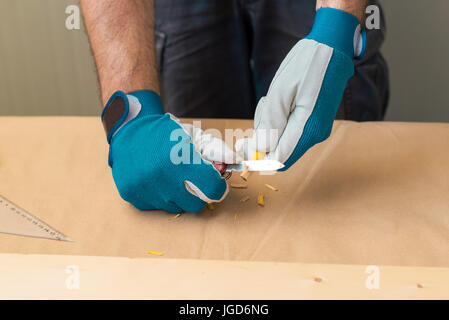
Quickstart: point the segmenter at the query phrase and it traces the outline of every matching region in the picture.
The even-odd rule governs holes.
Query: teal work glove
[[[256,151],[267,152],[265,159],[274,159],[284,163],[285,167],[281,171],[286,170],[291,166],[310,148],[316,144],[325,140],[330,136],[334,119],[348,81],[354,72],[353,57],[362,58],[366,47],[366,33],[361,30],[359,21],[355,16],[340,10],[329,8],[321,8],[317,11],[313,29],[307,37],[296,44],[285,58],[272,81],[267,95],[260,100],[256,110],[254,122],[254,134],[252,138],[238,140],[236,144],[236,150],[247,159]]]
[[[138,91],[127,95],[118,90],[110,99],[102,113],[102,119],[107,133],[110,146],[109,155],[109,161],[116,186],[122,198],[141,210],[162,209],[173,213],[188,212],[197,212],[203,209],[207,202],[220,202],[228,192],[227,182],[221,176],[220,172],[214,168],[211,161],[217,161],[229,163],[235,162],[234,153],[225,145],[223,141],[206,134],[201,130],[195,128],[191,125],[183,124],[171,114],[163,114],[160,97],[154,91]]]

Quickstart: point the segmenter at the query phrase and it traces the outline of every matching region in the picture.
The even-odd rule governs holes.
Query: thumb
[[[241,138],[243,139],[238,139],[235,144],[235,149],[237,154],[242,158],[246,160],[251,159],[252,155],[257,151],[256,147],[256,144],[253,138]]]
[[[221,139],[217,138],[210,134],[205,132],[199,128],[192,126],[194,125],[188,124],[180,123],[182,126],[188,133],[190,135],[196,151],[201,154],[203,158],[211,162],[218,162],[230,164],[237,163],[241,162],[243,159],[237,154]]]
[[[267,153],[275,149],[282,133],[279,129],[280,127],[278,122],[282,115],[277,114],[275,110],[271,105],[269,97],[262,97],[259,101],[256,110],[254,120],[254,132],[253,136],[248,143],[248,147],[250,147],[252,152],[259,151]]]

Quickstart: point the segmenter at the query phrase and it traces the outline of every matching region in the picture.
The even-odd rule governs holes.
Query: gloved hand
[[[330,135],[334,119],[348,81],[354,72],[353,59],[363,57],[366,46],[366,33],[361,30],[359,21],[355,16],[340,10],[329,8],[320,8],[316,14],[314,25],[311,32],[307,37],[296,44],[285,58],[272,81],[267,95],[259,101],[255,115],[254,124],[255,128],[253,137],[249,139],[241,139],[236,142],[236,150],[246,158],[250,158],[255,151],[267,152],[265,159],[274,159],[284,163],[285,167],[281,171],[286,170],[292,165],[312,146],[327,139]]]
[[[201,211],[207,202],[219,202],[226,196],[228,189],[226,182],[210,161],[218,161],[228,163],[236,162],[233,151],[225,145],[223,141],[206,134],[202,130],[194,128],[190,125],[182,125],[180,121],[170,114],[163,114],[160,97],[154,91],[138,91],[127,95],[118,90],[110,99],[102,113],[102,119],[107,132],[110,145],[109,156],[109,163],[118,190],[122,198],[142,210],[160,209],[175,213],[186,212],[196,212]]]

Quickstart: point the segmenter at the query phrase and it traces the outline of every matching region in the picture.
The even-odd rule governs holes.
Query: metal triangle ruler
[[[62,233],[53,228],[46,223],[26,211],[0,195],[0,233],[40,238],[63,241],[67,241],[74,242],[72,240]]]

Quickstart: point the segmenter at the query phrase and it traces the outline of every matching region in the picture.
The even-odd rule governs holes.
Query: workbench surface
[[[251,175],[248,189],[231,189],[227,198],[213,210],[204,209],[200,214],[184,214],[171,222],[172,214],[164,212],[141,212],[122,200],[117,193],[107,162],[108,148],[100,119],[87,117],[2,117],[0,121],[0,194],[21,206],[76,241],[70,243],[0,234],[0,253],[46,254],[148,258],[148,249],[165,254],[155,259],[171,258],[340,264],[449,267],[449,124],[373,123],[336,122],[330,139],[312,149],[288,171],[271,176]],[[219,120],[203,120],[203,128],[250,128],[251,121]],[[265,195],[265,208],[256,205],[257,195],[262,190]],[[266,182],[280,190],[273,191],[265,187]],[[251,199],[243,204],[239,201],[247,194]],[[239,182],[239,175],[234,175],[230,182]]]

